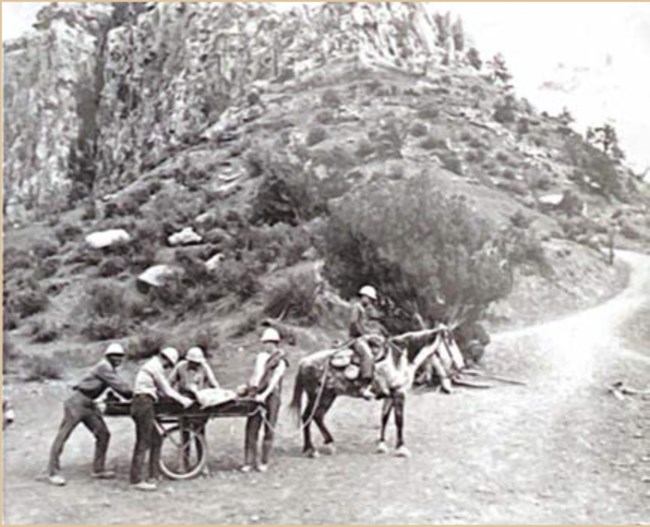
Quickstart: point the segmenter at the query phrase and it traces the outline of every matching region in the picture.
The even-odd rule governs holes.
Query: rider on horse
[[[373,378],[373,372],[374,358],[372,348],[375,340],[367,338],[375,336],[380,332],[375,330],[372,326],[376,325],[376,322],[371,320],[370,313],[378,299],[377,292],[374,287],[367,285],[361,288],[359,292],[359,300],[353,304],[349,329],[349,336],[354,340],[350,346],[358,357],[360,362],[360,371],[359,378],[360,388],[359,392],[361,396],[367,399],[373,399],[375,396],[371,390],[371,386]]]

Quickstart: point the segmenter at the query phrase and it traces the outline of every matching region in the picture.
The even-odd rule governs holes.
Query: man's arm
[[[249,386],[254,387],[258,387],[260,382],[264,373],[266,361],[268,358],[268,354],[264,353],[259,353],[256,358],[254,370],[249,380]]]
[[[124,398],[129,399],[133,397],[133,392],[131,388],[115,371],[109,364],[102,364],[95,370],[95,375],[112,389]]]
[[[182,405],[187,407],[191,405],[193,401],[179,393],[179,392],[172,387],[162,371],[155,369],[153,371],[153,377],[157,387],[160,392],[167,397],[174,399]]]
[[[364,316],[363,309],[358,303],[353,306],[350,324],[351,330],[352,333],[356,333],[358,335],[364,335],[368,333],[367,329],[364,324]]]
[[[214,388],[219,388],[219,384],[210,366],[206,361],[203,366],[208,380],[209,385],[213,387]]]
[[[260,394],[256,398],[261,400],[265,400],[276,387],[284,374],[286,370],[286,362],[283,360],[281,360],[274,370],[273,374],[270,380],[267,388]]]

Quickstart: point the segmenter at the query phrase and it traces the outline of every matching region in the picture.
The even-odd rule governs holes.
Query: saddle
[[[360,372],[359,359],[355,352],[349,348],[344,348],[335,352],[330,359],[330,366],[338,370],[342,370],[345,377],[350,381],[355,380],[359,377]]]

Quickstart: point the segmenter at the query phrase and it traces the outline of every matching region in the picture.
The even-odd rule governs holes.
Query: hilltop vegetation
[[[301,337],[300,326],[324,328],[328,339],[338,335],[346,317],[346,302],[363,283],[373,283],[408,315],[394,322],[395,329],[413,329],[417,312],[430,324],[448,316],[459,306],[471,307],[472,317],[485,316],[506,324],[546,310],[550,304],[583,305],[612,292],[617,274],[604,263],[609,230],[618,225],[617,243],[638,247],[650,239],[647,187],[636,181],[611,149],[598,148],[571,130],[564,116],[541,115],[512,92],[501,60],[483,66],[475,48],[467,49],[457,28],[444,37],[444,18],[431,23],[439,36],[436,49],[417,51],[430,60],[419,70],[410,56],[395,62],[359,60],[372,35],[380,40],[386,21],[373,31],[371,6],[361,29],[368,39],[360,44],[337,32],[330,56],[311,67],[298,68],[300,56],[228,91],[199,115],[164,112],[152,87],[173,85],[187,97],[186,111],[193,112],[192,79],[169,78],[168,62],[190,63],[195,49],[168,50],[161,71],[154,68],[165,42],[149,42],[155,23],[171,31],[184,32],[181,22],[234,24],[236,7],[184,7],[199,13],[192,19],[178,7],[158,5],[151,11],[132,15],[132,25],[117,25],[104,36],[110,53],[105,58],[106,85],[100,89],[93,148],[69,150],[69,182],[54,193],[65,195],[57,207],[31,206],[42,217],[6,225],[3,326],[17,346],[5,353],[10,365],[16,349],[49,352],[64,346],[80,349],[111,338],[125,340],[134,359],[145,356],[166,341],[184,345],[197,341],[213,351],[221,344],[240,345],[268,317]],[[155,52],[145,69],[146,80],[117,68],[129,47],[123,38],[130,27],[143,42],[137,61]],[[124,228],[131,240],[102,249],[91,248],[84,239],[89,233]],[[168,265],[176,273],[162,286],[144,286],[136,278],[157,263]],[[329,14],[348,21],[347,7],[326,6],[310,23]],[[197,238],[176,246],[170,237],[191,227]],[[258,16],[281,29],[284,15],[256,12]],[[166,127],[164,142],[148,134]],[[111,121],[110,111],[124,114],[123,121]],[[324,346],[306,338],[299,345]],[[137,79],[148,89],[134,92]],[[107,151],[118,137],[119,151]],[[417,15],[421,7],[413,5],[408,12]],[[407,27],[403,38],[415,38]],[[13,170],[26,166],[12,161]],[[589,274],[583,283],[574,277]]]

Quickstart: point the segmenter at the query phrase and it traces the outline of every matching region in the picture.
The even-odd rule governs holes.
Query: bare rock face
[[[55,189],[59,199],[75,198],[74,185],[80,186],[79,196],[91,188],[107,191],[131,181],[189,145],[214,138],[205,132],[214,127],[228,108],[252,108],[264,98],[264,90],[310,72],[317,73],[327,64],[343,63],[357,67],[389,67],[426,75],[431,65],[449,63],[449,46],[439,41],[436,21],[421,3],[330,3],[297,7],[290,11],[276,11],[273,6],[255,3],[213,3],[83,4],[51,4],[39,14],[37,32],[5,45],[5,185],[9,207],[51,204]],[[252,112],[259,116],[261,105]]]
[[[70,184],[68,175],[71,151],[77,147],[78,140],[94,133],[94,112],[97,94],[97,70],[100,65],[100,45],[103,33],[107,28],[113,8],[108,4],[82,4],[49,5],[38,14],[37,30],[26,36],[4,44],[4,168],[5,211],[9,217],[19,217],[28,209],[59,206]]]

